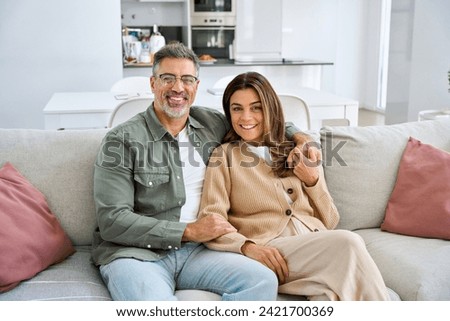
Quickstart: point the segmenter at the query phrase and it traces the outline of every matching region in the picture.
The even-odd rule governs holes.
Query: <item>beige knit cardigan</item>
[[[298,218],[310,231],[317,231],[335,228],[339,219],[339,215],[325,182],[323,171],[321,166],[318,181],[314,187],[308,187],[295,176],[280,178],[274,175],[269,164],[258,156],[247,149],[248,145],[244,142],[225,143],[215,149],[208,164],[202,193],[202,197],[199,214],[199,218],[214,213],[223,215],[238,231],[226,234],[205,244],[211,249],[241,253],[241,247],[247,240],[263,245],[279,236],[293,218]],[[292,205],[287,201],[286,195],[292,199]]]

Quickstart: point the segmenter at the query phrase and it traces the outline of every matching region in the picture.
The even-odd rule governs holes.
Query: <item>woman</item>
[[[255,71],[236,76],[228,85],[223,95],[223,106],[226,116],[232,127],[224,139],[224,143],[215,150],[208,165],[199,216],[202,217],[216,213],[228,220],[237,230],[206,243],[207,247],[215,250],[241,253],[262,263],[274,271],[279,279],[279,292],[306,296],[311,300],[388,300],[386,288],[380,272],[365,248],[364,242],[357,234],[343,230],[333,230],[339,221],[339,215],[327,188],[322,169],[313,148],[306,148],[305,156],[299,152],[296,162],[287,164],[287,155],[295,147],[293,143],[286,140],[284,133],[284,118],[280,101],[267,79]]]

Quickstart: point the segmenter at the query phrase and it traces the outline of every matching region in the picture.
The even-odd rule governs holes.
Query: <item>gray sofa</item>
[[[412,300],[450,300],[450,241],[412,237],[385,232],[380,230],[386,204],[395,182],[398,164],[407,140],[411,136],[450,152],[450,120],[440,120],[385,126],[363,127],[324,127],[320,133],[325,164],[324,168],[330,191],[341,214],[340,228],[353,230],[364,238],[369,251],[378,265],[389,288],[393,299]],[[90,249],[92,233],[96,225],[92,188],[93,164],[106,130],[53,131],[16,129],[0,129],[0,168],[8,160],[36,187],[46,196],[50,207],[76,247],[77,252],[60,263],[51,266],[32,278],[22,282],[15,288],[0,295],[0,300],[112,300],[99,275],[98,270],[90,261]],[[220,300],[216,294],[199,291],[177,291],[180,300]],[[294,299],[303,299],[299,297],[280,296],[279,300]],[[344,146],[333,150],[341,141]]]

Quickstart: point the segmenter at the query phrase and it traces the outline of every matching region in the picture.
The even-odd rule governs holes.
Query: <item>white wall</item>
[[[122,77],[120,0],[48,0],[44,1],[26,0],[1,0],[0,5],[0,128],[44,128],[43,109],[53,93],[63,91],[97,91],[108,90],[113,83]],[[283,56],[288,59],[303,58],[331,61],[335,65],[323,67],[322,89],[344,96],[358,100],[363,107],[373,108],[377,107],[376,85],[377,77],[380,0],[283,0]],[[450,95],[446,78],[450,63],[450,0],[393,0],[386,116],[386,122],[391,123],[415,120],[419,110],[450,107]]]
[[[306,58],[326,60],[334,63],[333,67],[324,67],[322,89],[340,95],[358,100],[361,107],[377,110],[386,107],[386,124],[417,120],[418,111],[428,109],[450,109],[450,97],[447,73],[450,67],[450,0],[392,0],[390,27],[388,70],[385,107],[379,92],[380,67],[382,50],[379,43],[382,37],[380,20],[383,8],[383,0],[283,0],[283,55],[294,58]]]
[[[427,109],[440,109],[445,108],[450,109],[450,94],[448,91],[448,84],[447,73],[450,69],[450,2],[446,0],[435,0],[431,1],[415,1],[414,36],[412,50],[412,56],[410,90],[408,114],[408,121],[416,120],[419,111]]]
[[[404,0],[397,2],[393,0],[393,12],[391,30],[391,48],[389,64],[388,93],[388,102],[386,112],[386,123],[396,123],[417,120],[419,111],[429,109],[437,109],[450,108],[450,95],[448,88],[447,72],[450,68],[450,2],[446,0],[423,1],[419,0]]]
[[[282,23],[282,54],[285,59],[312,59],[336,63],[337,45],[337,15],[338,1],[292,0],[283,0]],[[322,89],[331,91],[335,90],[335,66],[323,66]]]
[[[336,13],[338,18],[336,27],[337,31],[335,69],[335,92],[340,95],[358,100],[361,106],[366,106],[366,88],[370,91],[366,84],[374,75],[371,67],[377,64],[376,58],[371,55],[374,48],[377,44],[377,39],[371,36],[370,31],[371,20],[368,12],[370,3],[380,2],[378,0],[372,1],[348,0],[340,0]],[[375,10],[371,14],[378,14]]]
[[[447,0],[435,0],[431,1],[416,1],[415,6],[414,33],[414,40],[412,48],[412,59],[410,101],[410,105],[408,109],[408,120],[416,119],[419,111],[426,109],[437,109],[446,108],[450,109],[450,95],[448,92],[448,84],[447,73],[450,69],[450,2]]]
[[[358,100],[361,106],[374,109],[377,105],[377,85],[379,57],[379,20],[382,0],[332,0],[283,0],[283,55],[287,58],[304,58],[324,60],[334,62],[333,66],[323,67],[322,89],[339,95]]]
[[[29,0],[1,0],[0,6],[0,128],[44,128],[43,109],[53,93],[63,91],[95,91],[108,90],[115,81],[122,78],[121,49],[120,0],[47,0],[43,1]]]

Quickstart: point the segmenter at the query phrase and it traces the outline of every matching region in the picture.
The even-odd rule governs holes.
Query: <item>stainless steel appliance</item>
[[[190,0],[190,7],[191,25],[195,26],[204,25],[206,24],[212,26],[235,26],[236,22],[236,0]]]
[[[192,37],[192,48],[198,56],[205,55],[209,55],[217,59],[218,58],[232,59],[232,48],[234,37],[235,27],[222,26],[218,27],[194,27],[194,25],[191,29]]]
[[[191,32],[192,48],[198,56],[205,55],[209,55],[215,58],[222,58],[233,59],[233,43],[235,35],[236,17],[236,0],[190,0],[191,28]]]

